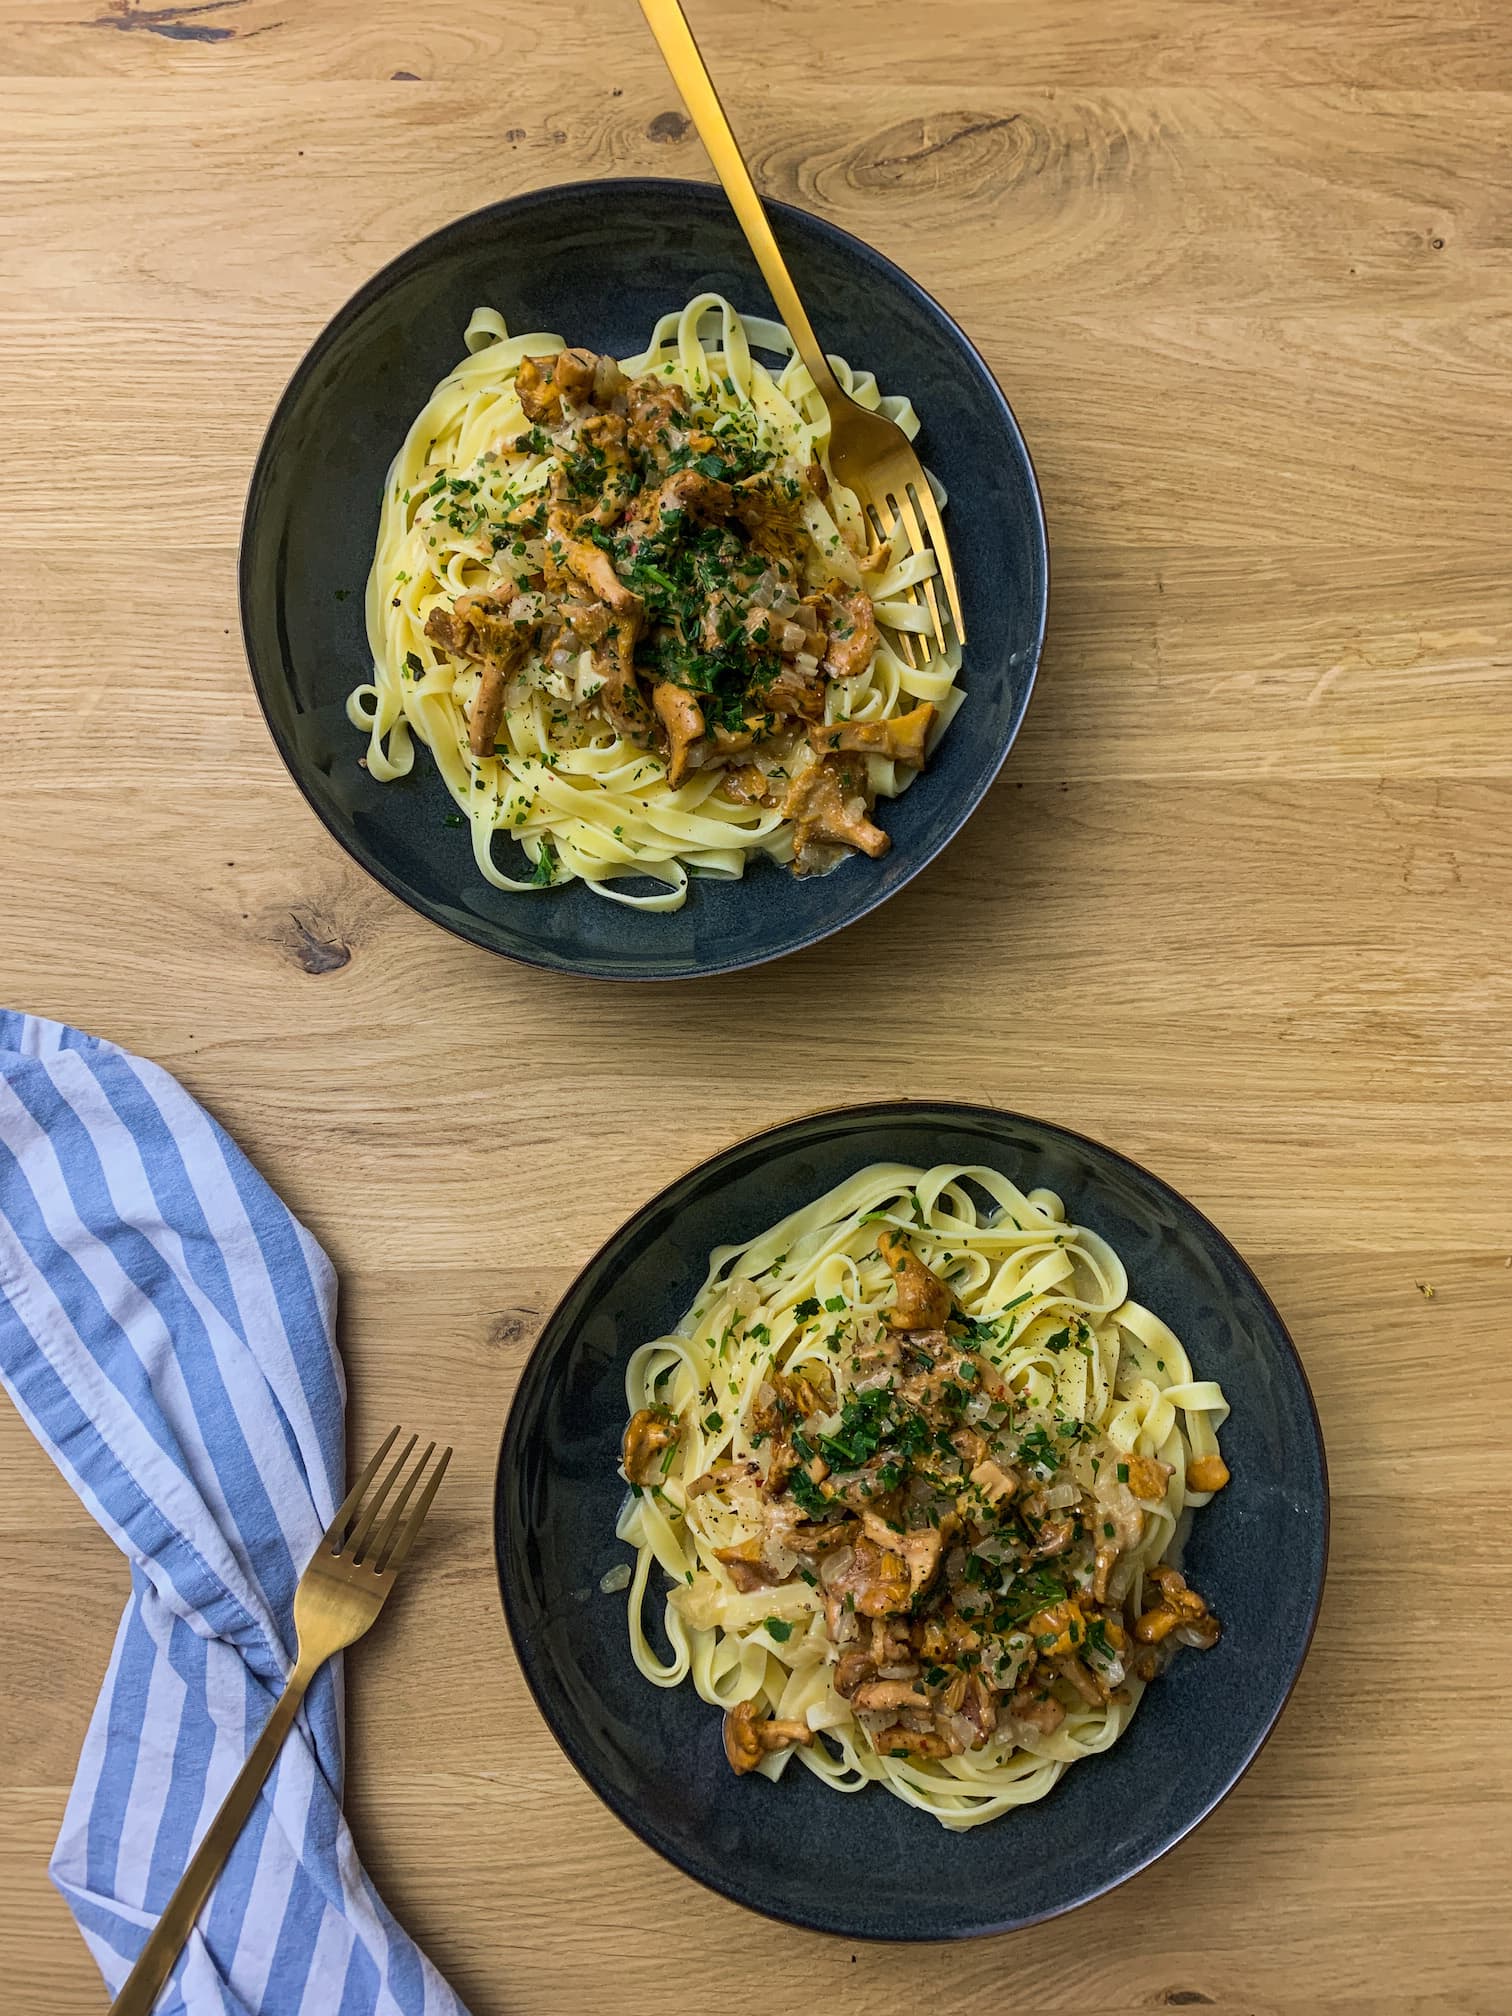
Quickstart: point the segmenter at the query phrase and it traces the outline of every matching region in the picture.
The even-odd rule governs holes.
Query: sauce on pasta
[[[725,1710],[725,1750],[734,1769],[776,1776],[795,1758],[841,1792],[877,1782],[954,1830],[972,1827],[1047,1793],[1067,1767],[1111,1746],[1129,1725],[1143,1690],[1180,1646],[1212,1647],[1220,1625],[1171,1559],[1187,1518],[1228,1481],[1215,1433],[1229,1411],[1219,1386],[1194,1374],[1181,1343],[1160,1318],[1131,1299],[1119,1255],[1045,1189],[1025,1194],[991,1168],[872,1166],[747,1244],[715,1251],[704,1287],[676,1331],[640,1347],[629,1360],[623,1469],[630,1487],[617,1532],[637,1550],[628,1608],[633,1656],[648,1681],[670,1687],[690,1677],[701,1698]],[[658,1604],[665,1655],[647,1630],[646,1604]]]
[[[617,901],[665,911],[685,902],[690,874],[737,878],[755,854],[821,873],[856,852],[877,856],[891,843],[873,810],[916,778],[961,701],[958,645],[916,669],[894,647],[899,632],[924,628],[928,611],[906,593],[935,570],[934,558],[883,541],[827,467],[828,416],[785,331],[705,294],[659,322],[644,353],[620,360],[569,347],[553,334],[511,337],[496,312],[479,308],[466,331],[467,354],[417,417],[388,477],[366,606],[374,676],[350,695],[348,716],[367,736],[366,768],[382,783],[410,773],[416,739],[427,746],[471,835],[476,870],[503,890],[540,890],[578,879]],[[917,432],[913,408],[835,359],[838,377],[853,397]]]

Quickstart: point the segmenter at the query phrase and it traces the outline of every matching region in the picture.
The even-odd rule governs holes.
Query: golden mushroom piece
[[[925,762],[925,744],[936,713],[932,703],[923,702],[907,714],[880,719],[819,724],[809,728],[809,741],[820,754],[830,752],[875,754],[922,768]]]
[[[813,1734],[806,1722],[761,1717],[755,1699],[739,1702],[726,1713],[723,1727],[724,1747],[728,1761],[737,1775],[744,1775],[754,1770],[766,1754],[797,1745],[812,1746]]]
[[[1187,1641],[1207,1650],[1217,1640],[1220,1630],[1218,1620],[1209,1613],[1205,1599],[1189,1588],[1180,1572],[1168,1564],[1160,1564],[1147,1571],[1147,1579],[1154,1583],[1160,1599],[1140,1616],[1135,1625],[1135,1636],[1143,1644],[1157,1644],[1178,1630],[1185,1630]]]
[[[1169,1480],[1173,1473],[1172,1467],[1158,1459],[1130,1452],[1119,1467],[1128,1471],[1128,1485],[1135,1498],[1148,1502],[1156,1502],[1164,1498]]]
[[[679,1429],[675,1418],[665,1408],[646,1408],[634,1413],[625,1429],[622,1447],[622,1466],[629,1481],[642,1485],[654,1484],[662,1470],[663,1453],[678,1441]]]
[[[886,1231],[878,1237],[878,1250],[894,1276],[896,1295],[895,1305],[885,1313],[888,1326],[896,1330],[934,1330],[943,1325],[952,1308],[952,1296],[948,1285],[914,1254],[904,1238],[896,1232]]]

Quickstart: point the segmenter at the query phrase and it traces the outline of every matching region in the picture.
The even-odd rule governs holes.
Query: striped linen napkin
[[[335,1276],[324,1254],[215,1122],[161,1069],[53,1022],[0,1011],[0,1375],[27,1424],[130,1563],[132,1588],[83,1749],[50,1871],[114,1994],[270,1710],[294,1659],[292,1600],[297,1579],[336,1508],[344,1470],[344,1378],[334,1342]],[[392,1918],[363,1871],[340,1809],[344,1727],[339,1660],[318,1675],[273,1774],[159,2005],[161,2016],[464,2016],[456,1996]]]

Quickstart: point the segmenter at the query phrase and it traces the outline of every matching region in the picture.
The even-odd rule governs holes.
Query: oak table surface
[[[380,1889],[479,2016],[906,2009],[1095,2016],[1193,2003],[1232,2013],[1508,2011],[1511,1750],[1505,1715],[1512,1281],[1509,641],[1512,630],[1512,11],[1500,0],[1017,0],[695,0],[694,18],[762,184],[873,241],[937,295],[979,343],[1014,403],[1042,474],[1052,541],[1052,626],[1029,722],[998,786],[949,852],[885,909],[805,956],[705,985],[619,989],[520,970],[442,935],[362,877],[313,819],[277,760],[252,698],[237,632],[233,561],[245,485],[266,417],[308,342],[363,278],[431,227],[482,202],[576,176],[710,174],[631,0],[440,10],[385,0],[0,0],[0,591],[5,703],[0,743],[0,998],[110,1036],[172,1069],[231,1130],[338,1263],[354,1452],[399,1418],[458,1445],[422,1570],[350,1666],[350,1816]],[[861,1949],[772,1926],[700,1890],[644,1849],[573,1776],[525,1695],[499,1618],[488,1531],[496,1431],[544,1310],[632,1205],[735,1136],[817,1105],[899,1092],[976,1097],[1066,1121],[1140,1157],[1214,1216],[1252,1260],[1294,1329],[1325,1420],[1335,1495],[1333,1566],[1313,1656],[1273,1741],[1218,1815],[1150,1872],[1075,1916],[1008,1939],[949,1949]],[[99,1979],[44,1871],[126,1586],[124,1567],[8,1407],[0,1411],[0,2004],[36,2016],[102,2009]]]

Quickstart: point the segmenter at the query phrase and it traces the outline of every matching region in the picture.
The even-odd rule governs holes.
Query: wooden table
[[[439,221],[489,199],[576,176],[709,173],[631,0],[422,10],[405,0],[0,0],[0,309],[3,997],[107,1035],[164,1063],[216,1111],[339,1264],[355,1449],[401,1417],[458,1443],[426,1575],[351,1668],[351,1819],[380,1888],[480,2016],[806,2008],[1107,2015],[1179,2004],[1289,2016],[1322,2008],[1411,2016],[1511,2009],[1506,1688],[1512,1225],[1509,747],[1512,10],[1501,0],[1155,0],[701,1],[694,14],[763,186],[860,232],[918,275],[979,341],[1013,399],[1043,476],[1055,563],[1051,635],[1029,724],[997,789],[948,854],[884,911],[802,958],[707,985],[625,991],[518,970],[441,935],[363,878],[315,823],[276,758],[251,695],[238,637],[233,559],[247,474],[272,403],[315,331],[368,274]],[[733,1135],[815,1105],[904,1087],[1041,1111],[1129,1149],[1202,1204],[1249,1254],[1294,1328],[1325,1417],[1336,1497],[1333,1571],[1314,1653],[1275,1739],[1223,1810],[1154,1870],[1072,1919],[958,1951],[859,1950],[778,1929],[698,1890],[640,1846],[573,1776],[526,1698],[499,1617],[487,1527],[497,1428],[544,1309],[628,1208]],[[0,2003],[35,2016],[100,2009],[101,1987],[44,1869],[126,1584],[123,1566],[8,1408],[0,1408]],[[496,1044],[491,1090],[435,1060]]]

